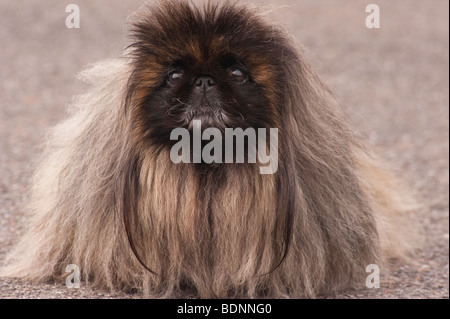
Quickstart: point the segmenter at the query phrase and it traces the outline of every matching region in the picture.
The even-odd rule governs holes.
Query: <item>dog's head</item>
[[[250,9],[233,4],[217,5],[209,3],[201,10],[181,1],[164,1],[155,6],[149,6],[149,14],[145,15],[134,24],[133,35],[135,42],[131,45],[134,69],[130,82],[128,98],[134,98],[133,109],[136,115],[135,119],[144,139],[148,139],[153,143],[168,144],[170,133],[174,128],[191,128],[193,120],[202,120],[202,127],[231,128],[278,128],[280,124],[280,113],[287,79],[285,58],[293,53],[278,29],[265,23],[259,16],[252,13]]]

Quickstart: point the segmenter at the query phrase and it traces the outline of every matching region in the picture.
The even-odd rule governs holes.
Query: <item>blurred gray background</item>
[[[341,102],[353,125],[376,152],[393,166],[394,171],[408,183],[424,207],[417,213],[425,235],[424,248],[413,263],[394,262],[389,277],[386,269],[382,269],[382,288],[373,290],[351,291],[336,297],[343,298],[449,298],[449,48],[449,4],[447,0],[420,1],[416,0],[338,0],[284,0],[268,1],[248,0],[258,5],[265,4],[275,7],[271,15],[272,19],[285,27],[305,46],[308,58],[321,77]],[[129,28],[127,16],[142,5],[144,1],[94,0],[76,0],[68,2],[57,0],[0,0],[0,261],[22,231],[20,220],[28,197],[27,192],[33,160],[39,152],[46,130],[64,117],[66,106],[74,94],[82,93],[87,86],[75,79],[75,75],[90,63],[120,54],[129,42],[126,32]],[[85,287],[71,291],[61,284],[34,285],[16,280],[2,279],[0,283],[0,298],[120,298],[137,297],[124,294],[90,290]],[[379,4],[381,11],[381,29],[366,29],[366,6],[371,3]],[[81,12],[81,29],[66,29],[66,6],[71,3],[79,5]]]

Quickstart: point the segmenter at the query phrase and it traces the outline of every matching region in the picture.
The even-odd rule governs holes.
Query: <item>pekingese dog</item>
[[[208,2],[201,7],[185,1],[164,0],[149,4],[137,15],[132,32],[133,42],[121,57],[100,63],[80,75],[93,87],[73,103],[71,116],[53,130],[34,178],[29,228],[6,260],[2,275],[40,282],[64,278],[66,265],[78,264],[83,281],[95,287],[138,292],[155,297],[172,297],[193,293],[202,298],[259,297],[313,297],[364,284],[368,264],[381,264],[389,258],[403,256],[408,249],[408,242],[398,221],[408,209],[408,201],[390,176],[373,158],[348,127],[333,98],[305,61],[294,40],[252,8],[241,4]],[[192,134],[210,128],[215,135],[231,129],[277,129],[277,167],[270,174],[261,174],[261,162],[190,161],[196,154],[185,157],[183,162],[175,162],[171,153],[177,141],[172,134],[176,128]],[[256,152],[267,151],[272,140],[263,136]],[[249,155],[251,138],[245,136],[245,156]],[[225,149],[219,143],[216,152]],[[199,145],[206,148],[204,139]]]

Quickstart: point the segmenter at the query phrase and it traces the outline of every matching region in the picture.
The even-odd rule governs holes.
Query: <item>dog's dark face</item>
[[[144,134],[152,143],[166,144],[170,143],[170,132],[176,128],[191,128],[193,120],[202,120],[202,128],[215,127],[220,129],[229,128],[267,128],[279,126],[280,97],[283,93],[284,72],[283,57],[283,45],[277,42],[272,28],[265,25],[252,15],[246,14],[245,9],[238,10],[234,7],[223,6],[219,9],[211,7],[203,13],[197,12],[181,2],[171,4],[177,9],[164,9],[153,12],[149,19],[135,25],[134,35],[136,42],[132,45],[135,61],[135,67],[130,86],[134,95],[138,97],[136,108],[140,118],[139,125],[143,128]],[[173,13],[170,17],[167,12]]]
[[[181,57],[174,63],[168,62],[166,68],[166,77],[163,82],[147,100],[145,106],[152,122],[163,122],[169,128],[184,127],[188,128],[194,120],[202,120],[202,127],[215,127],[219,128],[232,127],[265,127],[270,124],[270,119],[265,117],[269,114],[268,101],[261,86],[254,81],[251,71],[239,57],[230,54],[224,53],[216,56],[212,56],[207,60],[190,56]]]

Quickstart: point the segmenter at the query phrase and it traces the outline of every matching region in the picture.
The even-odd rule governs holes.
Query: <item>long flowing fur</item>
[[[152,83],[152,74],[146,74],[147,83],[137,82],[136,53],[132,47],[122,57],[102,62],[83,72],[80,77],[91,84],[91,89],[72,103],[70,117],[51,131],[42,159],[34,177],[28,227],[23,237],[7,258],[0,275],[40,282],[63,278],[67,264],[79,264],[84,280],[94,287],[141,292],[148,296],[161,297],[181,296],[188,288],[202,297],[312,297],[363,284],[365,267],[370,264],[381,264],[389,258],[403,256],[409,249],[402,225],[396,224],[410,208],[394,181],[349,130],[333,99],[288,37],[251,9],[229,4],[218,7],[208,2],[203,11],[194,11],[190,5],[163,1],[151,8],[152,14],[144,15],[146,21],[184,10],[214,19],[227,10],[245,15],[249,22],[264,26],[271,38],[286,46],[280,72],[284,74],[285,83],[273,83],[281,90],[270,97],[280,106],[278,117],[280,132],[280,167],[276,175],[260,175],[256,167],[251,165],[231,166],[216,173],[197,171],[193,165],[173,165],[166,149],[145,145],[138,109],[144,95],[140,86]]]

